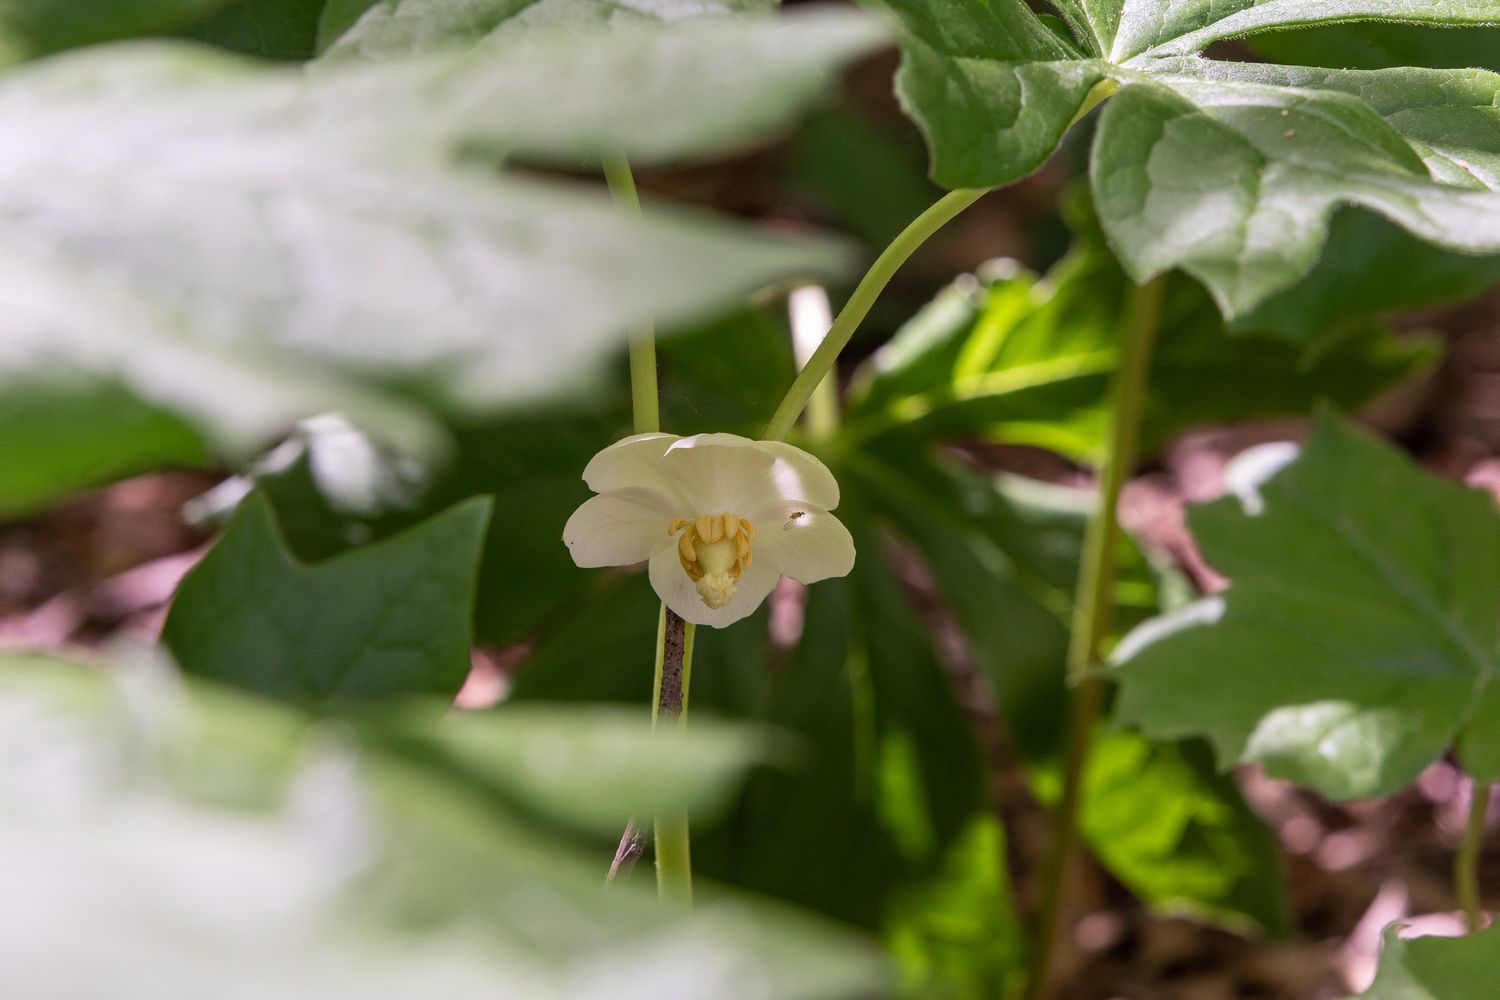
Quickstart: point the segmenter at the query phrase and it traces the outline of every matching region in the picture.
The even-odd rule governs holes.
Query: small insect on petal
[[[800,519],[806,516],[806,511],[794,511],[789,516],[783,527],[783,531],[790,531]]]

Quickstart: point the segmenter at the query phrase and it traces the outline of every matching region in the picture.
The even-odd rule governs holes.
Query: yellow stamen
[[[701,515],[698,520],[697,525],[698,533],[703,540],[710,543],[719,541],[723,536],[723,523],[721,518],[713,515]]]
[[[694,519],[678,517],[671,522],[667,533],[674,535],[681,531],[677,546],[680,564],[707,606],[717,609],[726,605],[733,596],[736,584],[753,559],[751,543],[755,537],[755,528],[749,520],[728,512],[719,514],[703,514]]]

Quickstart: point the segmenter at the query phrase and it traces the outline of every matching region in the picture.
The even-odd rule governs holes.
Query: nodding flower
[[[582,476],[596,494],[571,515],[562,537],[579,567],[621,566],[648,562],[650,583],[666,605],[688,622],[722,628],[753,613],[784,575],[806,584],[850,573],[855,557],[853,538],[831,511],[840,502],[836,479],[817,458],[791,445],[719,433],[683,437],[657,433],[628,437],[596,454]]]

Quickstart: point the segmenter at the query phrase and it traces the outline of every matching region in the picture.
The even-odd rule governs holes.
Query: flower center
[[[674,519],[667,530],[670,535],[678,535],[678,556],[684,571],[693,582],[701,598],[709,608],[718,609],[728,604],[745,569],[751,563],[753,554],[751,544],[757,532],[749,520],[730,513],[702,515],[692,520],[680,517]]]

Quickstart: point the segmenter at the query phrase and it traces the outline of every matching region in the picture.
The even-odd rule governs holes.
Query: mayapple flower
[[[753,613],[784,575],[805,584],[850,573],[856,555],[850,533],[829,511],[839,504],[839,487],[829,470],[813,456],[791,445],[719,433],[682,437],[654,432],[627,438],[599,452],[584,469],[583,479],[595,493],[568,520],[562,538],[580,567],[622,566],[648,561],[650,582],[665,604],[688,622],[722,628]]]

